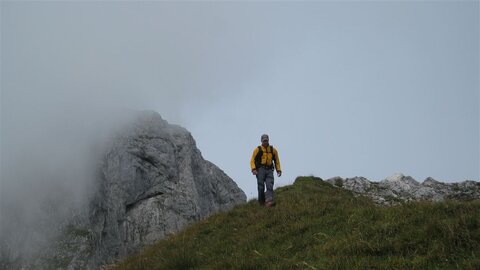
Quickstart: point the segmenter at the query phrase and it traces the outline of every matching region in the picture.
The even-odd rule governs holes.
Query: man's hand
[[[253,172],[252,173],[253,175],[257,175],[257,170],[255,169],[251,171]]]
[[[279,177],[282,175],[282,171],[277,171],[278,178]]]

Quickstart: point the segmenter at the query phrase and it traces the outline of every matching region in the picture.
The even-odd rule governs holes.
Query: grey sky
[[[479,1],[447,2],[261,2],[197,2],[193,3],[153,2],[2,2],[1,6],[1,111],[2,189],[6,189],[5,171],[40,171],[47,166],[53,171],[75,162],[83,164],[75,169],[87,168],[85,149],[90,137],[104,124],[107,113],[119,108],[156,110],[170,122],[182,125],[191,131],[204,157],[216,164],[235,180],[250,198],[256,196],[255,178],[250,174],[249,159],[263,132],[270,134],[272,144],[278,148],[285,175],[275,181],[277,185],[291,184],[296,176],[313,174],[322,178],[364,176],[372,180],[381,180],[398,171],[420,180],[430,176],[443,181],[478,180],[480,159],[479,64]]]

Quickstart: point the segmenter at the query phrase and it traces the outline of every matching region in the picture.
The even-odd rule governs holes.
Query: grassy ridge
[[[277,208],[262,208],[254,201],[236,207],[231,211],[215,215],[190,227],[183,231],[148,248],[118,265],[114,269],[381,269],[480,269],[480,201],[464,202],[449,201],[440,203],[411,203],[388,208],[375,206],[368,198],[354,196],[348,191],[334,187],[314,177],[298,177],[293,185],[276,189]]]

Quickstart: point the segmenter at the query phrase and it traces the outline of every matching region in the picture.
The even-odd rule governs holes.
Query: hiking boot
[[[274,207],[275,206],[275,202],[273,201],[269,201],[265,203],[265,206],[268,207]]]

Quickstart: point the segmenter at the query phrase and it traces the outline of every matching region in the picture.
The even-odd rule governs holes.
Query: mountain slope
[[[228,212],[217,214],[149,247],[139,254],[128,258],[112,269],[480,269],[480,201],[460,202],[455,201],[410,203],[389,207],[376,206],[371,200],[365,197],[356,197],[349,191],[337,188],[316,177],[298,177],[293,185],[277,189],[277,208],[262,208],[254,201],[238,206]]]
[[[38,200],[39,206],[27,212],[22,208],[26,205],[21,199],[0,201],[0,269],[98,269],[103,265],[111,263],[137,252],[170,234],[177,232],[186,226],[220,211],[225,211],[237,204],[244,204],[247,198],[244,193],[231,178],[215,165],[203,158],[191,133],[182,127],[168,123],[156,112],[150,111],[133,112],[115,128],[111,128],[110,135],[96,145],[95,153],[92,157],[91,166],[79,176],[78,181],[90,182],[81,203],[73,204],[75,187],[59,186],[50,186],[44,200]],[[54,175],[59,178],[67,177],[77,172],[69,167]],[[39,174],[48,169],[39,167]],[[40,176],[39,183],[43,181]]]

